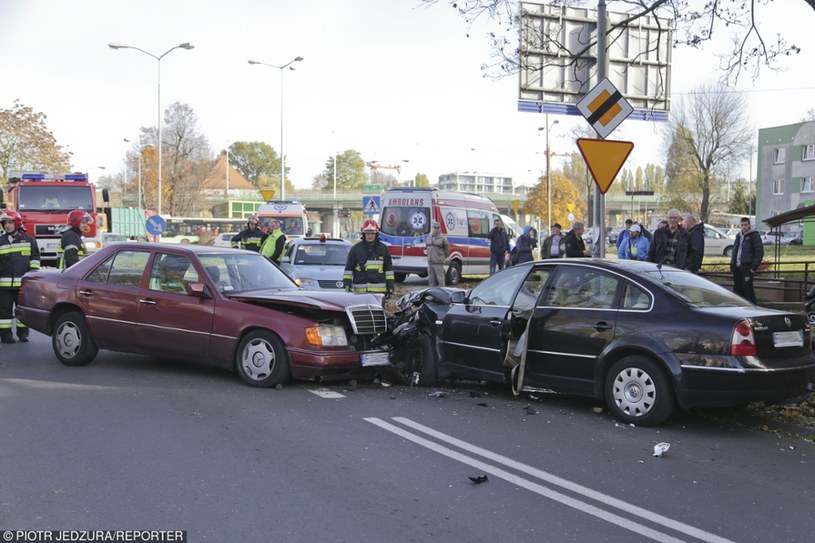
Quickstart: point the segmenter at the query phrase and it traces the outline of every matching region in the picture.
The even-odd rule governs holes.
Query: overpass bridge
[[[338,191],[335,196],[333,191],[300,190],[286,193],[287,200],[295,200],[304,204],[309,213],[315,213],[319,215],[322,226],[321,231],[331,231],[336,232],[357,230],[351,218],[340,217],[340,209],[349,209],[353,212],[363,212],[363,197],[382,195],[382,192],[368,192],[356,191],[352,192]],[[630,217],[649,226],[652,214],[659,214],[661,210],[659,196],[627,196],[623,194],[606,194],[607,226],[621,226],[626,218]],[[256,199],[229,200],[228,205],[218,204],[219,216],[226,217],[247,217],[255,212],[258,206],[264,203],[260,197]],[[517,199],[522,209],[526,199],[526,195],[508,193],[482,193],[495,203],[501,213],[514,217],[512,202]]]

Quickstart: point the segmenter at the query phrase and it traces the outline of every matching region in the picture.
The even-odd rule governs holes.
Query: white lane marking
[[[322,398],[327,399],[335,399],[344,398],[344,395],[324,387],[316,389],[308,389],[308,391]]]
[[[435,443],[375,417],[370,417],[365,420],[379,427],[440,454],[468,465],[538,494],[595,517],[657,541],[677,543],[683,541],[664,533],[587,503],[523,478],[499,468]],[[427,430],[427,434],[442,436],[443,440],[475,454],[481,454],[486,457],[528,474],[538,477],[588,497],[621,509],[627,513],[634,513],[646,519],[711,543],[734,543],[729,540],[632,505],[566,480],[525,465],[428,428],[402,417],[394,417],[400,423]]]
[[[506,456],[500,455],[442,433],[403,417],[395,417],[392,419],[411,428],[429,435],[437,439],[468,451],[563,488],[644,519],[661,524],[669,528],[710,543],[732,543],[732,541],[634,505],[630,503],[599,492],[544,471],[518,462]]]

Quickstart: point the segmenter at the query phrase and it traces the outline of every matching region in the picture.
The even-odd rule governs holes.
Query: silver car
[[[297,238],[290,241],[286,244],[281,260],[281,268],[302,287],[308,289],[343,289],[342,279],[349,252],[354,245],[345,239],[322,237]]]

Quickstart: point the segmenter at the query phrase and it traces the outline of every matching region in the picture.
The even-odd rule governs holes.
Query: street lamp
[[[552,197],[551,174],[550,163],[551,155],[549,141],[549,134],[551,126],[559,123],[559,120],[554,120],[551,124],[549,123],[548,114],[545,115],[545,127],[538,127],[539,132],[545,130],[546,144],[545,148],[546,156],[546,171],[547,193],[547,204],[548,208],[547,213],[547,231],[551,231],[552,221],[552,210],[551,203]]]
[[[109,47],[113,49],[133,49],[143,53],[157,60],[157,102],[158,112],[157,116],[158,158],[157,187],[158,190],[157,211],[158,216],[162,214],[162,146],[161,135],[162,131],[161,114],[161,103],[160,80],[161,73],[160,68],[160,63],[162,58],[174,50],[179,48],[189,50],[195,47],[187,41],[169,49],[159,56],[144,50],[138,47],[116,43],[108,43]]]
[[[248,60],[248,63],[254,65],[260,65],[273,68],[280,70],[280,152],[281,174],[281,187],[280,185],[281,200],[285,200],[285,162],[283,144],[284,123],[283,122],[283,77],[284,69],[288,67],[293,71],[295,67],[290,67],[291,63],[303,61],[303,57],[297,56],[286,64],[279,66],[254,60]]]

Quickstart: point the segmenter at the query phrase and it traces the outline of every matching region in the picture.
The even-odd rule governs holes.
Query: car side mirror
[[[465,302],[466,298],[466,292],[464,291],[456,291],[451,294],[451,303],[456,303],[460,304]]]
[[[190,283],[186,285],[187,289],[187,294],[191,296],[200,298],[204,297],[205,288],[205,284],[201,282],[195,283]]]

